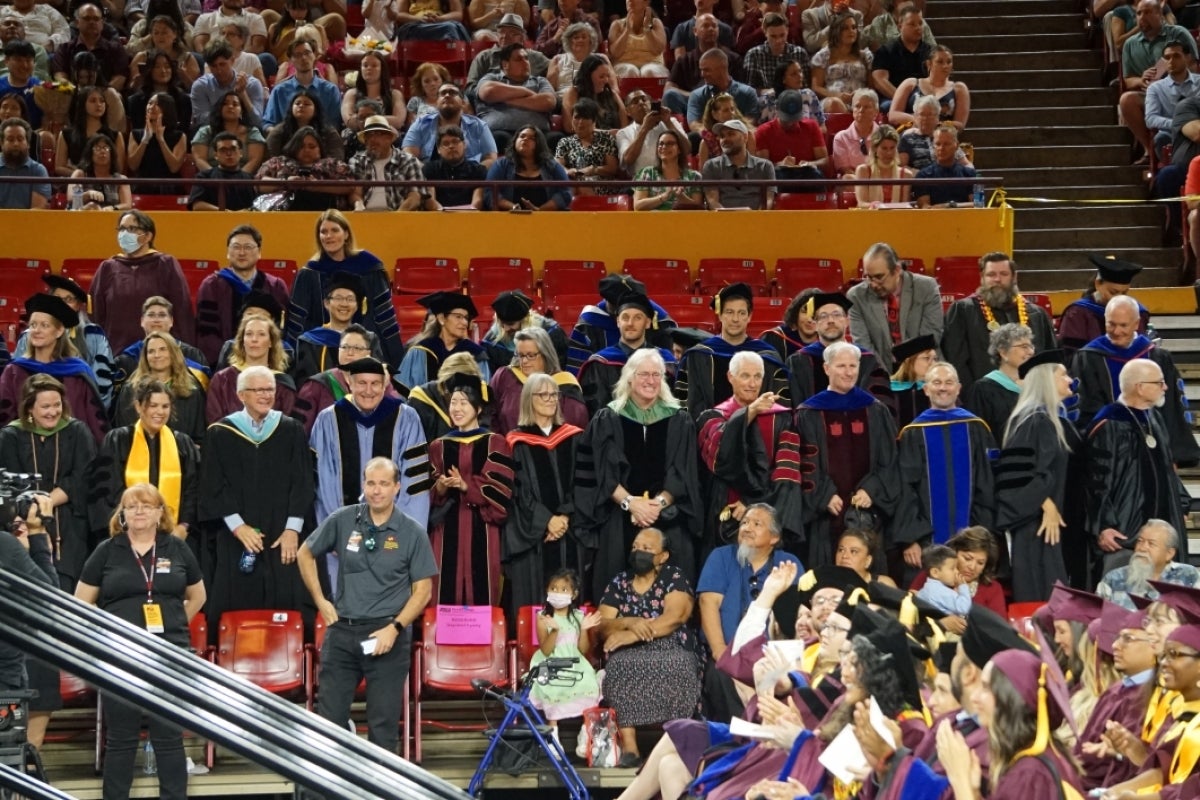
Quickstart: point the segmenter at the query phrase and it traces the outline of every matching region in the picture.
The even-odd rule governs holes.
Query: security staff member
[[[321,651],[319,715],[339,725],[346,724],[357,685],[365,677],[368,736],[370,742],[396,753],[403,687],[410,663],[412,625],[432,598],[432,579],[438,571],[425,529],[393,505],[400,488],[398,465],[381,456],[369,460],[364,469],[363,492],[366,503],[343,507],[331,514],[301,546],[296,557],[301,576],[328,628]],[[339,559],[336,607],[321,591],[316,558],[332,551]]]

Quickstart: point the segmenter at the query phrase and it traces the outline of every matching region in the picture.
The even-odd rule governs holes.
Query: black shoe
[[[637,769],[641,767],[643,763],[643,759],[638,754],[626,752],[622,754],[616,766],[623,769]]]

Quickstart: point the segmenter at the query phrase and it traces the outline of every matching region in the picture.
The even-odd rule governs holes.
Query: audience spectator
[[[468,97],[474,98],[478,84],[485,75],[501,72],[501,52],[510,45],[525,45],[525,27],[519,15],[506,14],[499,24],[497,30],[499,37],[496,45],[478,54],[471,63],[464,89]],[[529,61],[531,74],[535,76],[545,76],[549,68],[549,59],[536,49],[525,51]],[[439,86],[451,81],[448,72],[439,84]]]
[[[751,154],[747,147],[749,128],[739,118],[725,122],[718,122],[714,127],[714,132],[719,139],[722,153],[707,160],[702,166],[703,180],[774,180],[776,171],[771,161]],[[775,186],[743,186],[727,185],[704,188],[707,206],[711,211],[726,208],[774,208]]]
[[[875,51],[902,35],[902,22],[906,12],[910,7],[922,9],[925,3],[916,4],[907,0],[884,0],[883,5],[886,10],[874,16],[863,30],[864,45]],[[921,26],[921,41],[930,48],[936,45],[936,41],[928,23],[922,19]]]
[[[237,93],[230,91],[225,93],[213,108],[205,124],[197,128],[191,143],[191,150],[197,169],[206,171],[214,166],[209,160],[210,150],[215,144],[216,137],[222,134],[231,134],[238,143],[240,163],[238,167],[252,174],[257,171],[266,155],[266,139],[246,114],[246,109]]]
[[[404,129],[407,113],[403,93],[398,89],[392,88],[390,72],[387,60],[383,54],[373,51],[365,54],[359,64],[358,77],[354,86],[347,88],[341,103],[341,111],[342,117],[348,127],[356,131],[360,129],[362,123],[355,113],[357,99],[362,98],[374,98],[381,102],[389,125],[398,130]]]
[[[178,82],[183,92],[187,91],[202,71],[194,53],[185,46],[175,20],[167,16],[157,16],[151,22],[149,35],[144,44],[132,58],[129,64],[130,88],[140,89],[148,80],[174,84]],[[154,75],[154,56],[158,53],[163,54],[174,69],[169,81],[163,76]]]
[[[305,24],[297,28],[292,42],[306,41],[312,45],[315,56],[314,71],[317,76],[338,87],[340,96],[340,79],[334,65],[325,58],[329,48],[329,41],[322,29],[312,24]],[[278,65],[275,75],[276,84],[296,75],[296,66],[289,60]]]
[[[235,69],[232,49],[228,42],[218,39],[210,43],[204,51],[204,58],[209,70],[192,84],[190,95],[192,110],[191,127],[196,128],[211,123],[213,113],[225,103],[227,94],[231,92],[236,94],[240,102],[245,125],[259,129],[262,123],[261,115],[265,105],[265,92],[263,84],[256,78]]]
[[[543,19],[534,47],[538,52],[548,58],[555,56],[563,51],[563,41],[570,26],[578,23],[587,24],[592,28],[598,41],[603,38],[603,33],[595,15],[587,13],[580,7],[579,0],[557,0],[557,3],[550,3],[549,8],[554,15],[548,20]],[[500,25],[505,26],[505,19],[501,19]],[[501,46],[503,46],[503,36],[501,36]],[[515,15],[519,21],[520,15]],[[521,26],[524,28],[524,19]]]
[[[90,290],[93,306],[93,318],[107,333],[114,353],[119,353],[144,335],[139,321],[129,313],[130,309],[141,308],[144,301],[153,296],[162,296],[174,306],[175,335],[187,342],[195,341],[195,326],[190,295],[181,267],[174,257],[156,249],[156,227],[151,216],[137,210],[130,210],[120,215],[117,228],[117,241],[121,254],[102,262],[93,278]]]
[[[461,182],[463,186],[431,186],[425,201],[425,210],[441,210],[445,208],[461,209],[466,208],[480,210],[484,208],[484,189],[482,184],[489,169],[481,163],[467,158],[465,136],[462,128],[453,125],[440,129],[437,135],[437,148],[435,157],[423,163],[423,173],[429,181],[452,181]]]
[[[1200,583],[1200,571],[1190,564],[1176,561],[1179,545],[1179,533],[1168,521],[1150,518],[1141,527],[1134,538],[1133,551],[1126,565],[1113,569],[1104,574],[1096,589],[1097,596],[1130,610],[1136,609],[1132,595],[1157,600],[1160,594],[1154,587],[1155,582],[1193,587]]]
[[[119,91],[124,88],[127,80],[129,59],[121,45],[116,41],[106,38],[102,35],[104,22],[100,7],[86,2],[75,11],[75,21],[78,31],[77,35],[57,46],[53,54],[51,68],[56,81],[68,79],[68,72],[76,56],[84,51],[90,53],[96,58],[100,75],[105,85]]]
[[[921,10],[911,3],[906,3],[898,12],[898,33],[879,44],[873,44],[870,35],[870,27],[862,31],[863,46],[874,50],[872,78],[874,86],[878,91],[886,111],[901,84],[910,79],[915,81],[928,77],[930,69],[930,62],[934,55],[933,45],[925,41],[924,36],[927,27],[924,22]],[[891,14],[881,14],[881,18],[891,19]]]
[[[1200,94],[1200,74],[1190,72],[1190,55],[1184,42],[1173,39],[1164,45],[1161,58],[1166,62],[1166,74],[1147,86],[1144,102],[1145,122],[1148,131],[1153,131],[1153,142],[1158,159],[1165,162],[1165,148],[1172,142],[1172,120],[1178,101]]]
[[[29,109],[22,94],[9,94],[0,97],[0,120],[15,118],[30,122]],[[57,136],[46,129],[34,130],[34,140],[31,144],[30,156],[40,163],[42,162],[44,153],[53,151]]]
[[[143,55],[146,60],[138,69],[146,74],[144,80],[140,80],[136,89],[126,100],[127,115],[131,128],[144,128],[145,122],[146,106],[152,96],[160,92],[169,94],[174,102],[177,113],[177,128],[186,134],[191,130],[192,109],[189,93],[180,80],[180,74],[175,63],[167,52],[159,50],[153,50]]]
[[[940,106],[936,97],[924,96],[916,100],[914,106],[914,125],[902,133],[898,150],[900,165],[911,169],[916,172],[933,163],[933,136],[939,125]],[[955,154],[956,163],[963,166],[972,166],[961,146]]]
[[[261,182],[258,188],[261,193],[284,192],[287,196],[286,211],[305,211],[335,209],[347,205],[344,199],[354,191],[354,184],[304,187],[301,182],[313,180],[350,182],[353,177],[347,163],[325,154],[320,136],[312,126],[303,126],[295,133],[283,148],[282,154],[269,159],[261,166],[256,176]]]
[[[596,102],[586,97],[574,104],[572,112],[572,127],[575,133],[559,140],[556,151],[556,160],[566,171],[568,177],[574,180],[604,180],[616,177],[618,172],[617,151],[615,139],[611,131],[597,129],[600,110]],[[578,187],[575,191],[579,195],[620,193],[619,189],[606,187],[593,190],[587,187]]]
[[[829,41],[837,41],[838,37],[836,33],[838,17],[845,14],[852,16],[860,29],[865,24],[862,12],[856,9],[840,12],[834,11],[834,0],[825,0],[802,11],[801,15],[804,45],[809,54],[815,54],[827,45]]]
[[[30,157],[31,144],[34,140],[33,128],[24,119],[11,118],[0,121],[0,144],[3,158],[0,162],[0,177],[39,177],[47,180],[43,183],[6,183],[0,186],[0,209],[44,209],[48,207],[51,193],[48,174],[44,166]]]
[[[588,98],[597,106],[595,127],[607,131],[614,131],[628,124],[628,115],[620,97],[617,77],[605,56],[593,54],[584,59],[577,72],[572,86],[562,97],[563,130],[567,133],[575,133],[573,111],[577,102]]]
[[[122,133],[111,128],[107,112],[109,100],[105,89],[94,86],[85,86],[77,89],[72,100],[69,123],[57,136],[55,151],[55,171],[58,176],[70,176],[76,168],[83,154],[87,140],[98,133],[109,137],[117,147],[117,168],[123,172],[126,158],[126,140]]]
[[[218,179],[252,181],[255,176],[247,171],[248,163],[243,166],[242,144],[236,133],[224,131],[213,137],[212,144],[215,154],[215,164],[199,172],[191,188],[188,203],[190,209],[207,211],[224,210],[238,211],[251,209],[258,194],[253,184],[217,186],[209,182]]]
[[[39,80],[46,81],[50,80],[49,56],[45,47],[27,38],[24,22],[19,17],[4,14],[0,10],[0,75],[7,74],[8,70],[6,59],[3,52],[3,46],[15,40],[28,41],[32,45],[34,53],[34,62],[33,73]]]
[[[759,126],[755,132],[756,154],[774,164],[776,177],[788,179],[818,179],[824,176],[828,161],[828,154],[825,147],[825,138],[817,122],[804,116],[804,101],[799,92],[787,90],[778,97],[776,105],[776,118]]]
[[[272,127],[266,139],[266,155],[277,156],[281,154],[285,146],[301,128],[310,127],[318,132],[323,156],[339,160],[345,158],[340,133],[326,121],[318,98],[308,89],[300,89],[294,96],[287,115],[280,123]]]
[[[177,195],[183,193],[180,184],[167,181],[180,174],[187,148],[187,136],[180,128],[174,100],[170,94],[160,92],[151,96],[147,102],[145,128],[131,130],[128,146],[127,166],[132,176],[160,179],[156,184],[138,184],[138,194],[164,194]]]
[[[901,136],[891,125],[879,125],[871,134],[869,145],[870,153],[866,162],[855,169],[854,177],[861,179],[897,179],[896,183],[885,186],[875,185],[859,185],[855,187],[856,201],[859,207],[874,208],[884,203],[908,203],[912,186],[903,179],[911,179],[915,173],[906,167],[900,166],[897,154]]]
[[[673,52],[676,59],[680,58],[690,51],[697,49],[698,45],[695,30],[699,20],[706,15],[713,15],[717,0],[695,0],[695,15],[673,27],[671,34],[669,47]],[[733,29],[726,23],[717,19],[719,45],[732,50],[734,46]]]
[[[320,29],[324,44],[331,41],[342,41],[346,35],[345,4],[339,0],[322,0],[314,5],[307,0],[285,0],[283,15],[267,27],[266,52],[281,62],[292,57],[292,43],[298,39],[299,29],[307,25],[312,25]]]
[[[927,95],[936,98],[939,106],[939,120],[944,124],[949,124],[961,131],[966,126],[970,111],[970,93],[965,83],[950,80],[953,63],[953,55],[947,46],[939,45],[933,49],[929,62],[929,77],[907,79],[897,87],[888,117],[893,126],[914,122],[913,110],[916,100]]]
[[[577,73],[585,59],[596,52],[598,45],[598,33],[592,25],[585,22],[577,22],[567,26],[563,36],[568,46],[551,59],[546,77],[561,98],[574,84]]]
[[[708,81],[701,67],[701,59],[710,51],[716,49],[726,55],[729,75],[736,81],[745,80],[741,57],[737,52],[718,44],[717,19],[710,13],[699,18],[695,27],[697,46],[680,58],[676,58],[667,81],[662,101],[664,107],[673,113],[683,115],[687,113],[690,95]]]
[[[664,54],[667,44],[667,35],[662,22],[655,15],[648,0],[626,0],[627,14],[613,21],[608,32],[608,52],[617,75],[621,77],[668,77],[670,73],[664,63]]]
[[[416,40],[433,41],[471,41],[471,37],[463,24],[463,5],[461,0],[399,0],[397,10],[392,16],[396,25],[395,36],[398,41]]]
[[[856,90],[870,88],[872,72],[873,55],[870,50],[861,47],[859,29],[860,21],[851,13],[837,15],[830,24],[830,43],[813,55],[811,60],[812,88],[822,99],[826,113],[847,111]]]
[[[242,45],[252,54],[265,52],[267,39],[267,26],[262,14],[246,11],[245,0],[220,0],[215,10],[200,15],[193,26],[192,45],[194,50],[203,51],[213,39],[223,37],[232,42],[227,34],[227,25],[234,24],[244,26],[246,32],[241,35]]]
[[[72,39],[69,25],[61,13],[48,4],[40,3],[35,0],[15,0],[0,10],[0,25],[9,20],[17,20],[21,25],[24,32],[22,36],[17,37],[25,40],[46,50],[52,50]]]
[[[109,126],[115,130],[124,131],[127,127],[123,101],[121,92],[109,84],[101,71],[99,62],[95,54],[89,51],[82,51],[72,60],[69,81],[76,87],[98,86],[104,93],[107,104],[106,118]]]
[[[916,179],[931,178],[941,179],[950,178],[975,178],[977,173],[973,167],[961,165],[956,157],[959,150],[957,130],[953,126],[944,124],[939,126],[935,133],[933,146],[934,162],[918,171],[916,175]],[[961,204],[970,205],[972,201],[972,186],[968,184],[942,185],[928,185],[920,184],[914,189],[913,194],[920,208],[939,207],[954,208]]]
[[[264,87],[266,83],[266,73],[269,69],[271,74],[277,74],[278,63],[271,54],[262,52],[262,48],[252,53],[246,50],[250,34],[248,25],[245,21],[233,20],[222,24],[213,40],[223,38],[229,45],[232,51],[232,60],[235,71],[257,79]]]
[[[785,64],[794,62],[799,64],[802,79],[809,63],[809,56],[803,48],[788,41],[788,20],[783,14],[771,12],[762,18],[762,29],[765,41],[755,46],[747,51],[743,63],[748,83],[761,94],[774,86],[774,77],[777,70]]]
[[[957,569],[959,576],[970,592],[975,606],[981,606],[993,611],[1002,621],[1008,617],[1003,587],[996,578],[996,570],[999,559],[997,538],[985,528],[978,526],[964,528],[945,543],[958,554]],[[954,628],[975,620],[977,614],[970,614],[953,622],[943,618],[940,623]],[[926,576],[923,570],[913,580],[910,589],[917,592],[924,584]],[[977,629],[972,629],[972,636],[977,634]]]
[[[126,23],[130,28],[131,37],[141,37],[145,35],[149,21],[161,14],[171,15],[186,30],[186,38],[190,43],[191,35],[191,24],[197,20],[202,10],[201,0],[127,0],[123,13]],[[74,6],[77,0],[70,0],[70,5]]]
[[[833,166],[835,174],[844,177],[850,177],[859,166],[867,162],[869,154],[868,144],[875,130],[879,127],[876,121],[879,114],[879,96],[871,89],[860,89],[853,92],[851,104],[853,124],[833,136]]]
[[[117,162],[116,146],[107,135],[100,133],[89,138],[80,159],[79,167],[71,174],[70,178],[110,178],[116,181],[124,180],[125,176],[113,170]],[[132,193],[128,183],[111,183],[80,185],[72,184],[67,187],[67,197],[74,197],[77,189],[81,194],[82,205],[78,210],[124,211],[132,208]]]
[[[422,117],[436,114],[438,110],[437,104],[440,87],[452,83],[450,73],[443,65],[430,62],[425,62],[417,67],[410,81],[410,99],[407,105],[407,113],[412,119],[414,123]]]
[[[295,401],[296,391],[294,383],[287,371],[289,359],[282,345],[282,336],[274,321],[265,316],[244,314],[235,333],[228,366],[216,372],[210,381],[206,401],[206,419],[210,425],[237,411],[242,402],[241,395],[245,391],[242,373],[252,367],[262,367],[274,374],[275,391],[270,395],[274,408],[291,417]]]
[[[637,726],[656,725],[668,720],[692,717],[701,694],[701,664],[696,654],[695,632],[688,625],[694,608],[694,594],[687,576],[670,560],[677,556],[667,535],[655,527],[646,527],[634,538],[628,557],[629,569],[617,572],[604,588],[599,608],[602,619],[599,629],[607,659],[603,693],[608,704],[616,711],[621,737],[621,756],[618,767],[637,768],[642,764],[636,734]],[[652,683],[659,688],[648,695],[643,688]]]
[[[35,58],[35,50],[31,43],[21,40],[12,40],[3,45],[6,73],[0,76],[0,98],[15,95],[32,97],[33,88],[41,84],[42,80],[34,76]],[[31,109],[27,102],[25,118],[35,130],[42,126],[42,110],[34,103]]]
[[[1184,42],[1190,59],[1196,59],[1198,55],[1196,43],[1188,30],[1180,26],[1164,23],[1162,5],[1156,0],[1138,0],[1136,7],[1138,32],[1126,40],[1122,48],[1122,93],[1119,100],[1120,118],[1133,134],[1135,139],[1147,152],[1143,160],[1148,163],[1149,153],[1153,145],[1145,120],[1145,96],[1149,86],[1161,77],[1158,66],[1168,42],[1175,41]]]
[[[365,187],[356,185],[349,198],[355,211],[370,210],[407,211],[421,209],[428,191],[424,184],[420,161],[394,144],[399,135],[384,116],[369,117],[358,137],[365,143],[365,150],[350,158],[349,168],[354,179],[361,181],[390,181],[389,185]]]
[[[758,119],[759,105],[757,93],[751,87],[732,78],[729,71],[730,61],[722,50],[709,50],[699,57],[699,65],[703,84],[692,91],[687,99],[686,118],[691,131],[697,133],[704,129],[702,117],[708,107],[708,103],[721,95],[727,95],[732,98],[742,118],[741,121],[748,126],[748,121]]]
[[[474,41],[496,42],[499,38],[498,27],[504,16],[514,12],[527,27],[531,19],[531,10],[527,0],[471,0],[466,11],[473,32],[472,37]]]
[[[288,58],[295,71],[294,75],[279,83],[272,89],[263,121],[272,126],[284,121],[287,109],[291,108],[294,97],[304,88],[321,108],[321,119],[336,126],[342,122],[340,109],[341,95],[336,85],[316,75],[314,71],[315,53],[312,43],[299,38],[288,47]],[[304,0],[292,0],[299,3]]]
[[[415,120],[403,138],[404,151],[426,163],[435,157],[435,146],[440,143],[442,134],[449,128],[456,128],[465,147],[465,155],[468,160],[483,165],[485,170],[497,157],[496,143],[488,126],[477,117],[464,113],[465,105],[461,90],[454,83],[446,82],[438,90],[436,114],[424,116]]]
[[[480,80],[477,89],[479,101],[476,108],[478,116],[488,125],[499,149],[507,150],[515,134],[527,128],[535,129],[544,136],[551,131],[550,116],[557,103],[557,97],[547,79],[531,74],[528,52],[522,44],[507,45],[499,52],[501,72],[489,73]]]
[[[565,181],[570,180],[565,170],[554,158],[541,131],[532,125],[520,129],[509,144],[505,155],[493,162],[486,177],[487,181],[531,181],[524,185],[498,187],[498,196],[493,197],[491,187],[485,188],[484,199],[485,207],[491,210],[508,211],[518,209],[554,211],[568,210],[572,194],[567,187],[547,187],[540,185],[540,180]]]
[[[648,183],[673,181],[699,182],[702,175],[688,166],[688,142],[683,132],[676,129],[664,130],[657,135],[654,163],[641,169],[636,175],[636,180]],[[659,187],[641,185],[634,188],[634,211],[700,208],[704,204],[700,186],[676,185],[663,186],[661,191],[653,191]]]
[[[820,99],[813,90],[807,88],[805,70],[799,61],[785,61],[776,68],[773,74],[771,88],[761,95],[762,108],[759,118],[764,122],[776,118],[777,114],[775,106],[778,97],[788,90],[799,92],[801,96],[803,118],[815,120],[824,132],[826,116]]]
[[[340,131],[344,161],[348,159],[363,149],[363,144],[357,139],[357,134],[368,117],[372,116],[383,115],[383,105],[378,99],[364,98],[355,102],[355,127],[346,126]]]
[[[653,142],[656,146],[662,133],[671,130],[678,131],[687,142],[686,134],[680,124],[669,111],[664,111],[661,107],[655,108],[646,92],[635,89],[625,97],[625,106],[631,119],[630,123],[616,132],[616,140],[621,169],[629,176],[638,176],[644,169],[657,166],[656,148],[647,145]],[[690,146],[682,151],[685,163]]]
[[[714,129],[718,123],[730,121],[736,119],[744,123],[751,132],[747,140],[747,150],[756,151],[755,132],[750,121],[741,114],[732,96],[725,94],[719,94],[710,99],[704,110],[701,129],[697,137],[694,133],[688,140],[698,139],[698,163],[703,164],[720,150],[719,141]]]

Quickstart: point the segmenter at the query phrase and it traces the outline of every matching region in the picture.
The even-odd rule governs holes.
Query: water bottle
[[[70,210],[82,210],[84,203],[82,186],[78,185],[74,185],[70,201]]]
[[[985,187],[981,184],[975,184],[973,187],[973,203],[975,208],[982,208],[986,207]]]
[[[247,548],[243,553],[239,561],[239,570],[243,573],[248,574],[253,572],[257,558],[257,554]]]
[[[144,747],[144,759],[143,770],[146,775],[156,775],[157,771],[156,758],[154,750],[151,742],[147,740]]]

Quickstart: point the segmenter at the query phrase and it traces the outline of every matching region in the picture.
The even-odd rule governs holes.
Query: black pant
[[[360,644],[373,632],[389,624],[391,617],[378,620],[352,624],[340,620],[328,629],[322,647],[319,680],[318,714],[339,726],[347,725],[356,688],[362,679],[366,678],[366,706],[369,741],[393,753],[397,752],[399,725],[405,679],[409,671],[411,658],[411,631],[407,630],[398,637],[392,649],[382,656],[364,655]]]
[[[106,745],[103,774],[103,800],[125,800],[129,797],[140,734],[143,710],[109,693],[103,695],[104,722],[107,726]],[[187,765],[182,740],[182,729],[150,713],[149,718],[149,737],[156,756],[160,800],[184,800],[187,796]]]

